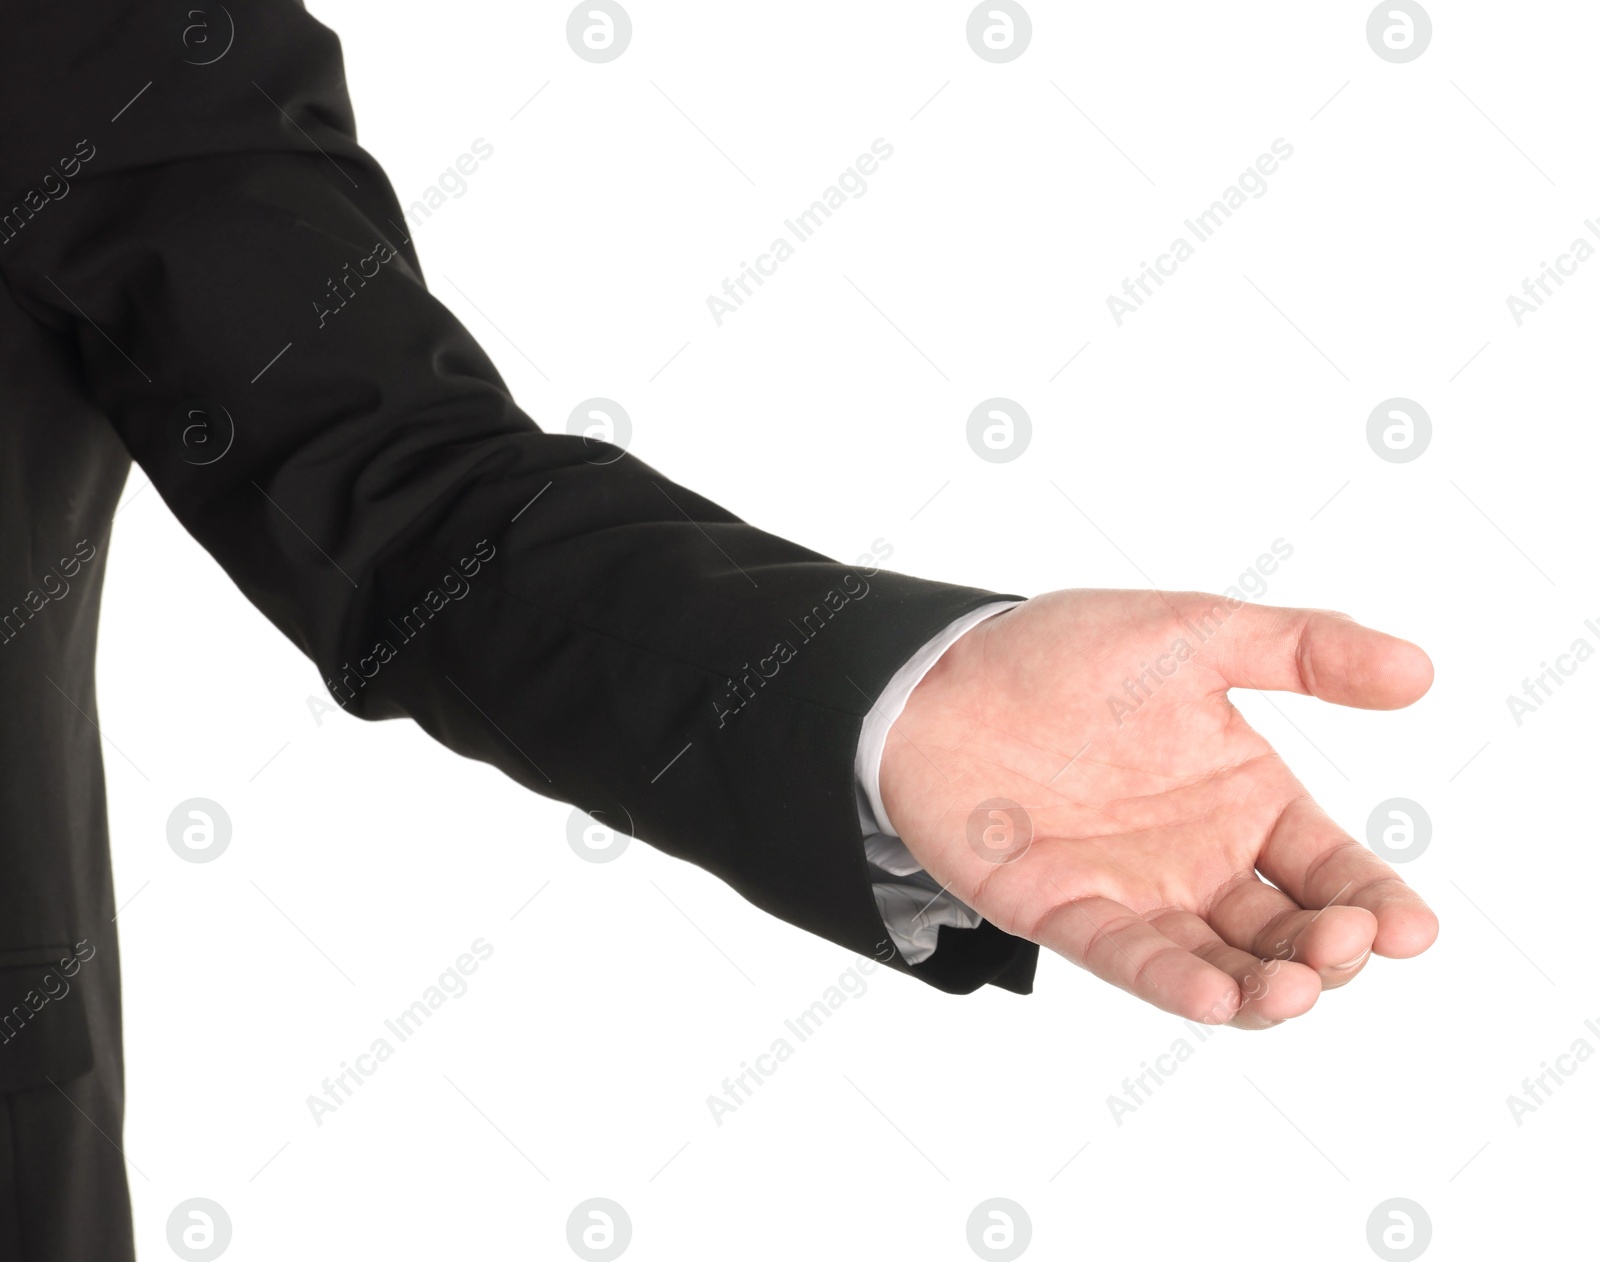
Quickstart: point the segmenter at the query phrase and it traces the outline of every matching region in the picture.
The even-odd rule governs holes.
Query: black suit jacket
[[[401,210],[379,165],[357,145],[337,39],[290,0],[238,0],[197,8],[106,0],[72,9],[5,0],[0,19],[0,689],[0,1010],[19,1031],[0,1045],[0,1189],[0,1256],[115,1259],[127,1224],[120,1168],[121,1067],[115,943],[94,690],[95,625],[112,515],[132,454],[177,517],[266,615],[319,666],[335,699],[365,719],[410,717],[453,751],[492,763],[529,789],[626,822],[641,839],[714,872],[763,910],[949,991],[1030,990],[1038,948],[993,929],[943,930],[935,956],[913,969],[894,953],[873,901],[856,813],[852,762],[863,716],[892,673],[931,636],[993,594],[843,565],[751,526],[628,454],[576,437],[542,432],[516,407],[487,356],[427,288]],[[40,970],[80,960],[71,997],[35,1008]],[[204,609],[174,611],[174,634],[204,633]]]

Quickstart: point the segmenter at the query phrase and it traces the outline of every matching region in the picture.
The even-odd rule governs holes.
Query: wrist
[[[936,811],[945,774],[939,768],[940,755],[961,742],[965,732],[981,716],[960,698],[978,696],[968,684],[979,668],[998,616],[1015,606],[986,610],[986,616],[963,630],[924,671],[905,698],[904,704],[888,731],[880,761],[877,786],[883,816],[893,834],[902,838],[920,861],[911,839],[921,834],[929,808]]]

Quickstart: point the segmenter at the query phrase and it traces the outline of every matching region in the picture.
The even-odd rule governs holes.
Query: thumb
[[[1230,610],[1222,597],[1198,597],[1193,611],[1185,610],[1193,629],[1210,637],[1201,654],[1222,677],[1227,686],[1293,692],[1346,706],[1385,710],[1409,706],[1426,693],[1433,681],[1433,665],[1425,652],[1413,643],[1364,626],[1345,615],[1325,611],[1242,604]]]

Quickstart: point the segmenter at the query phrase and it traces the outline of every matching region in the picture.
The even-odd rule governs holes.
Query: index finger
[[[1426,950],[1438,936],[1438,918],[1391,867],[1341,829],[1307,794],[1291,801],[1280,814],[1258,858],[1257,869],[1304,908],[1315,909],[1333,904],[1364,907],[1379,921],[1372,949],[1378,955],[1405,959]]]

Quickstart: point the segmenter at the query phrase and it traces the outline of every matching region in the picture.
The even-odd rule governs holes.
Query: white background
[[[965,4],[633,4],[633,45],[611,65],[584,63],[565,42],[566,6],[478,0],[432,5],[314,0],[313,11],[342,35],[361,134],[408,204],[479,137],[495,152],[415,235],[432,286],[485,344],[530,415],[558,430],[578,400],[607,395],[632,414],[636,455],[760,525],[847,560],[885,539],[899,570],[1023,594],[1076,585],[1223,589],[1279,537],[1295,548],[1264,599],[1336,608],[1425,645],[1438,667],[1433,693],[1404,713],[1343,712],[1297,697],[1237,697],[1333,815],[1358,836],[1379,800],[1414,798],[1433,819],[1432,846],[1402,870],[1440,914],[1442,937],[1421,960],[1380,961],[1305,1017],[1266,1033],[1219,1032],[1119,1127],[1106,1099],[1187,1029],[1053,957],[1041,960],[1035,995],[946,996],[883,970],[720,1128],[705,1100],[853,964],[847,952],[762,916],[710,877],[636,843],[615,863],[583,863],[564,840],[568,813],[441,749],[409,725],[312,714],[319,676],[249,605],[133,472],[112,548],[99,676],[125,962],[131,1175],[142,1254],[165,1258],[167,1213],[193,1195],[221,1202],[235,1224],[230,1259],[564,1257],[567,1214],[591,1195],[622,1203],[635,1227],[629,1258],[963,1258],[971,1208],[1004,1195],[1032,1217],[1032,1257],[1367,1258],[1366,1216],[1390,1196],[1426,1207],[1437,1257],[1568,1256],[1592,1248],[1593,1130],[1600,1066],[1590,1061],[1518,1128],[1505,1100],[1600,1017],[1591,981],[1595,662],[1518,727],[1504,701],[1600,617],[1592,560],[1597,260],[1517,328],[1504,300],[1600,215],[1590,5],[1435,4],[1432,47],[1405,66],[1371,52],[1364,3],[1032,7],[1033,44],[1011,64],[988,64],[967,47]],[[742,309],[717,328],[704,300],[881,136],[895,155]],[[1104,301],[1281,136],[1295,155],[1139,312],[1117,328]],[[479,937],[494,947],[469,986],[319,1128],[305,1102]],[[1012,397],[1032,414],[1033,444],[1011,464],[981,462],[965,444],[967,413],[989,396]],[[1410,464],[1382,462],[1365,441],[1367,413],[1392,395],[1415,398],[1433,417],[1433,444]],[[224,804],[235,835],[217,862],[181,863],[165,841],[168,813],[195,795]]]

